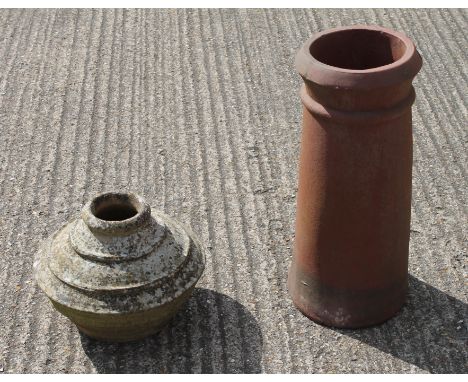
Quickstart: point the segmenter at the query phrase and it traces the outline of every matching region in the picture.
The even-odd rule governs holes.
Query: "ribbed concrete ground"
[[[467,69],[466,10],[229,10],[129,11],[115,10],[1,10],[0,15],[0,213],[0,370],[10,372],[468,372],[466,255],[467,249]],[[414,40],[426,62],[416,81],[417,99],[414,109],[414,167],[409,302],[400,315],[383,325],[359,331],[334,330],[312,323],[292,307],[285,285],[294,232],[295,201],[301,108],[298,92],[301,81],[293,66],[295,51],[312,33],[326,28],[356,23],[378,24],[404,31]],[[84,338],[68,320],[56,313],[32,280],[32,259],[40,241],[77,213],[84,202],[97,192],[117,189],[138,191],[156,207],[191,225],[211,249],[205,274],[194,297],[164,332],[141,342],[121,345],[100,343]]]

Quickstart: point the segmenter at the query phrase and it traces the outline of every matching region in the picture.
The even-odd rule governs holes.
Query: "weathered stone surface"
[[[37,255],[35,265],[37,282],[58,310],[72,320],[82,331],[95,338],[120,341],[135,340],[159,331],[177,311],[180,306],[189,296],[204,269],[205,251],[193,234],[179,223],[159,211],[152,211],[144,199],[133,194],[106,193],[96,197],[84,207],[80,218],[66,224],[42,245]]]

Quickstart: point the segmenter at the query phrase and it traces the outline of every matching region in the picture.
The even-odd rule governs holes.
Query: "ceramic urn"
[[[104,193],[91,200],[83,209],[80,217],[66,224],[45,241],[37,253],[35,264],[35,276],[38,283],[58,311],[68,317],[84,333],[96,339],[115,341],[127,341],[139,339],[157,332],[171,319],[191,294],[204,269],[205,250],[199,241],[189,229],[161,212],[152,209],[142,197],[131,193]]]

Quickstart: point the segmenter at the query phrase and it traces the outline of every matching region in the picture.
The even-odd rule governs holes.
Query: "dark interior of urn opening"
[[[313,57],[324,64],[344,69],[363,70],[375,68],[393,63],[403,56],[405,52],[405,45],[403,41],[397,37],[380,31],[367,30],[363,29],[354,29],[335,32],[322,36],[312,43],[310,47],[310,52]]]
[[[114,195],[110,196],[99,197],[92,202],[91,209],[92,213],[99,219],[107,221],[122,221],[133,217],[139,213],[139,203],[131,197],[124,195]]]

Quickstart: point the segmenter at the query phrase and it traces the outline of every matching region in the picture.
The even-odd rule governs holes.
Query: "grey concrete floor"
[[[460,10],[309,10],[0,10],[0,367],[4,373],[47,372],[293,372],[297,373],[366,372],[457,373],[468,371],[467,258],[467,68],[466,11]],[[401,313],[383,325],[358,331],[335,330],[312,323],[292,307],[285,284],[294,236],[295,201],[301,108],[298,92],[301,82],[293,66],[295,52],[312,33],[331,27],[357,23],[378,24],[406,32],[415,42],[424,59],[424,66],[415,83],[418,98],[414,107],[414,162],[409,301]],[[78,213],[85,200],[103,190],[133,190],[145,196],[152,205],[190,225],[211,250],[206,271],[193,298],[161,334],[139,342],[121,345],[101,343],[83,337],[69,321],[55,312],[32,278],[33,257],[40,241]]]

